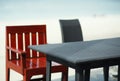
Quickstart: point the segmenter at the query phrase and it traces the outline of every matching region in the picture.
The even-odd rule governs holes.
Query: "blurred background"
[[[50,43],[61,43],[61,35],[59,23],[59,19],[79,19],[80,23],[81,24],[83,33],[84,41],[91,40],[99,39],[116,37],[120,37],[120,0],[0,0],[0,62],[1,60],[0,67],[0,79],[1,81],[5,81],[5,27],[11,25],[27,25],[46,24],[47,26],[47,42]],[[113,71],[113,67],[112,66],[112,73],[116,72],[116,67]]]

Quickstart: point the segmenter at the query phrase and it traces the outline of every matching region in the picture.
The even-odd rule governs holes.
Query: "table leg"
[[[90,81],[90,69],[85,69],[85,72],[84,77],[85,81]]]
[[[46,70],[46,81],[51,81],[51,61],[47,59]]]
[[[120,65],[118,65],[118,81],[120,81]]]
[[[108,81],[109,77],[109,66],[105,66],[104,68],[103,66],[104,74],[104,81]]]
[[[84,76],[83,69],[79,69],[81,68],[75,70],[75,81],[84,81]]]

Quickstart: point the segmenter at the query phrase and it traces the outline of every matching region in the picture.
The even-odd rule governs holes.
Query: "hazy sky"
[[[75,16],[75,17],[79,16],[94,15],[98,14],[98,15],[115,14],[120,14],[120,0],[0,0],[0,21],[13,20],[15,20],[20,19],[18,20],[25,19],[29,19],[46,18],[56,18],[67,17],[67,16],[71,17]]]

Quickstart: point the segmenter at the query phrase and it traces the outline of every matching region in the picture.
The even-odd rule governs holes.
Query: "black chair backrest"
[[[62,42],[72,42],[79,41],[83,41],[83,38],[81,26],[78,19],[72,19],[70,20],[59,20],[61,28],[62,38]]]

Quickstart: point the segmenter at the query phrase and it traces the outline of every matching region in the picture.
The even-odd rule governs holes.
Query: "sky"
[[[5,49],[2,47],[5,46],[5,40],[4,42],[5,36],[5,27],[8,25],[17,25],[36,24],[34,25],[44,23],[47,25],[47,32],[48,42],[51,43],[60,42],[61,35],[59,29],[60,28],[59,24],[58,19],[71,18],[79,18],[83,31],[84,36],[85,40],[87,39],[91,39],[115,36],[119,36],[120,34],[120,0],[0,0],[0,42],[1,50],[0,52],[3,52],[4,54]],[[103,29],[102,31],[98,31],[102,29],[100,28],[104,28]],[[103,16],[105,15],[111,15],[109,16]],[[97,14],[98,16],[98,17],[96,16]],[[90,15],[90,19],[89,17]]]
[[[0,0],[0,21],[12,21],[26,19],[32,19],[30,20],[39,19],[47,19],[58,18],[71,17],[86,16],[99,15],[116,14],[120,14],[120,0]]]

